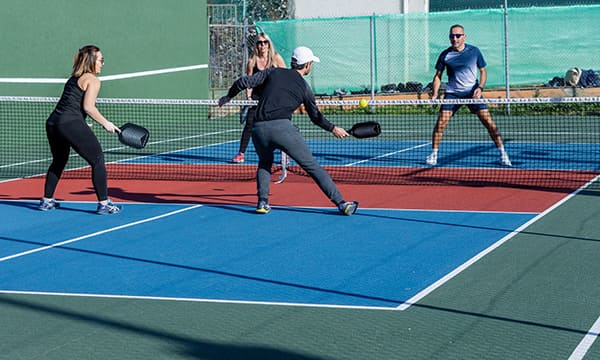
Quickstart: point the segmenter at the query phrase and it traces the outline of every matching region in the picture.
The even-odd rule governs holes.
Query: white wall
[[[366,16],[374,14],[378,15],[387,14],[397,14],[429,11],[429,0],[290,0],[289,3],[291,17],[295,19],[320,18],[331,18],[351,16]]]

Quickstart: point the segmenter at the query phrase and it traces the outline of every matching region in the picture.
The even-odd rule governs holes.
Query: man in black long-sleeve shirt
[[[261,87],[262,95],[258,103],[255,120],[252,130],[252,138],[259,160],[257,175],[257,187],[258,203],[256,211],[260,213],[268,213],[270,209],[268,198],[272,167],[274,159],[274,151],[278,149],[288,154],[311,176],[325,194],[338,208],[342,214],[351,215],[355,212],[358,206],[358,202],[346,202],[329,175],[316,161],[297,128],[291,122],[293,113],[302,103],[312,122],[323,129],[330,132],[337,138],[343,138],[350,135],[342,128],[336,126],[327,120],[319,110],[316,104],[314,94],[303,77],[310,72],[313,62],[319,62],[319,58],[313,55],[312,51],[306,47],[297,47],[292,54],[291,69],[275,68],[269,68],[249,76],[244,76],[235,81],[226,95],[219,100],[219,106],[224,105],[244,89],[249,88]]]

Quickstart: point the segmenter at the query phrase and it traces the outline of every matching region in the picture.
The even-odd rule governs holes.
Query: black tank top
[[[47,122],[52,125],[64,124],[64,123],[77,120],[84,121],[87,115],[83,108],[83,100],[85,92],[78,86],[78,77],[70,77],[66,83],[61,97],[52,113],[48,119]]]
[[[261,96],[263,91],[262,86],[258,86],[252,90],[251,97],[252,100],[259,100]],[[255,62],[253,69],[253,74],[257,73],[257,72],[261,71],[258,67],[256,63]],[[275,67],[273,66],[269,66],[266,68],[271,67]]]

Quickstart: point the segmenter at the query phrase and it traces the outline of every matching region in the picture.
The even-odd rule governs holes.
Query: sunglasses
[[[464,34],[451,34],[450,33],[449,38],[453,39],[451,38],[455,38],[457,39],[461,38]]]
[[[269,44],[269,41],[265,40],[260,40],[256,42],[257,46],[262,44],[265,45]]]
[[[99,61],[103,66],[105,62],[104,58],[99,59],[96,61]]]

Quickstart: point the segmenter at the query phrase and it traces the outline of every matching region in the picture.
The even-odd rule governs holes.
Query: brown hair
[[[97,46],[93,45],[86,45],[79,49],[77,53],[75,54],[74,59],[72,72],[72,76],[79,77],[86,73],[95,73],[96,67],[97,54],[100,50]]]

